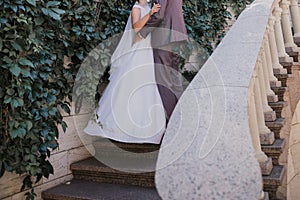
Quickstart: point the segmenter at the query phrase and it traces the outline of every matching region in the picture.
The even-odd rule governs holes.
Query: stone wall
[[[71,163],[81,160],[91,156],[91,155],[86,149],[79,137],[76,129],[76,125],[74,120],[74,116],[73,114],[69,116],[65,115],[63,120],[67,123],[68,127],[65,133],[60,129],[59,145],[59,149],[55,150],[51,155],[50,160],[54,168],[54,175],[50,175],[49,179],[43,178],[40,182],[35,185],[35,192],[37,195],[36,199],[38,200],[41,199],[41,192],[47,189],[68,181],[73,178],[71,172],[69,168]],[[18,200],[25,199],[24,195],[27,191],[20,192],[20,190],[24,176],[20,176],[12,173],[6,173],[0,180],[0,199],[9,200]]]
[[[289,150],[292,145],[290,142],[291,140],[291,135],[293,131],[290,130],[293,128],[292,117],[297,111],[296,109],[298,102],[300,99],[300,81],[299,66],[293,66],[292,69],[292,74],[290,74],[288,80],[287,78],[287,83],[288,89],[285,93],[284,97],[284,101],[288,101],[288,105],[283,108],[281,115],[285,120],[285,123],[283,127],[280,132],[280,138],[285,139],[285,145],[283,151],[283,152],[280,156],[278,161],[280,165],[284,165],[286,170],[286,173],[288,170],[288,165],[290,165],[290,161],[288,157]],[[277,193],[277,197],[281,198],[286,199],[287,195],[287,186],[289,181],[288,180],[287,173],[284,175],[283,183],[278,189]]]
[[[288,154],[287,176],[287,198],[290,200],[295,200],[299,199],[300,193],[299,189],[300,181],[300,102],[299,102],[294,113],[290,135],[290,148]]]
[[[286,128],[282,130],[281,135],[282,138],[285,138],[286,145],[279,159],[279,163],[285,165],[286,169],[287,169],[287,173],[284,180],[283,186],[280,188],[282,191],[278,190],[279,193],[283,192],[287,195],[288,199],[295,199],[295,194],[300,194],[298,190],[294,187],[298,183],[299,188],[299,182],[296,176],[299,170],[297,165],[295,163],[299,162],[299,153],[300,152],[296,153],[297,145],[295,145],[297,142],[297,130],[299,135],[300,130],[298,126],[299,120],[299,116],[300,108],[299,104],[300,96],[300,70],[299,72],[300,66],[296,65],[292,67],[292,75],[288,78],[287,83],[288,87],[288,91],[285,96],[285,100],[289,102],[289,106],[286,107],[285,112],[283,112],[283,116],[289,123],[285,125]]]

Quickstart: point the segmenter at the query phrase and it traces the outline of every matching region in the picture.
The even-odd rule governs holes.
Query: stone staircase
[[[94,157],[71,164],[70,168],[74,177],[72,181],[62,184],[43,192],[41,197],[45,200],[74,200],[85,199],[92,200],[101,199],[105,200],[110,199],[128,199],[133,200],[137,199],[154,200],[160,198],[155,188],[154,177],[155,166],[158,153],[159,145],[147,144],[129,144],[103,139],[92,143],[97,153]],[[282,184],[286,175],[286,168],[278,162],[279,156],[283,153],[286,143],[285,139],[280,137],[280,132],[287,122],[282,116],[282,111],[289,103],[283,100],[285,92],[288,91],[287,83],[287,79],[292,76],[291,74],[292,63],[283,63],[289,73],[285,74],[275,74],[281,83],[281,87],[272,87],[272,88],[279,100],[275,102],[269,102],[270,107],[275,111],[276,118],[272,121],[269,120],[265,122],[267,127],[273,132],[270,136],[274,138],[272,143],[262,145],[262,149],[272,161],[271,169],[262,169],[263,176],[264,191],[268,194],[266,199],[278,199],[276,194],[278,189]],[[267,139],[267,141],[272,141],[272,139]],[[99,161],[105,161],[105,163]]]
[[[279,158],[281,154],[288,150],[285,148],[286,143],[285,139],[280,136],[281,129],[287,124],[286,119],[282,117],[282,111],[287,105],[288,107],[288,102],[284,101],[284,95],[289,89],[287,85],[287,79],[292,76],[292,69],[296,62],[298,62],[298,55],[293,54],[289,55],[292,57],[294,62],[289,62],[283,61],[279,63],[287,70],[287,74],[283,73],[274,74],[281,83],[281,87],[272,87],[272,89],[278,98],[278,102],[269,102],[269,106],[275,111],[276,115],[276,119],[273,121],[266,121],[265,123],[268,128],[274,133],[275,139],[273,143],[266,145],[262,145],[262,149],[269,158],[272,158],[272,162],[273,166],[269,174],[263,174],[263,179],[264,191],[269,193],[269,199],[274,200],[279,200],[277,193],[279,187],[282,186],[284,181],[286,177],[286,167],[279,164]]]
[[[159,149],[159,145],[147,144],[128,144],[109,141],[111,140],[99,140],[93,143],[96,153],[94,157],[74,163],[70,166],[74,178],[69,182],[57,186],[43,192],[41,197],[45,200],[110,200],[115,199],[134,200],[138,200],[142,199],[147,200],[155,200],[160,198],[155,188],[154,179],[154,172],[157,156],[157,150]],[[104,161],[106,165],[99,161],[100,160]]]
[[[62,184],[43,192],[41,197],[45,200],[95,200],[101,199],[106,200],[111,199],[140,200],[138,199],[151,200],[160,199],[155,187],[154,178],[154,172],[159,146],[151,144],[129,144],[103,139],[92,143],[97,153],[94,157],[71,164],[70,168],[74,177],[72,181]],[[277,74],[278,79],[281,81],[281,86],[271,88],[278,97],[278,102],[269,102],[269,104],[276,114],[276,119],[273,121],[265,121],[266,125],[274,134],[275,139],[273,143],[262,145],[262,149],[268,157],[272,159],[272,169],[265,174],[263,169],[263,176],[264,191],[268,193],[269,199],[277,199],[276,194],[278,187],[282,185],[286,171],[285,167],[279,164],[278,159],[284,149],[286,141],[280,137],[280,132],[286,123],[284,118],[282,118],[281,113],[283,108],[289,104],[282,98],[288,89],[286,82],[290,74]],[[106,164],[99,161],[104,160]]]

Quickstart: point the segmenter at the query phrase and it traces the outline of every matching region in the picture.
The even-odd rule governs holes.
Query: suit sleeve
[[[164,20],[165,12],[168,2],[168,0],[158,0],[158,2],[161,6],[160,10],[156,13],[150,17],[150,18],[145,25],[139,32],[145,39],[150,32],[151,32],[160,25],[163,20]]]

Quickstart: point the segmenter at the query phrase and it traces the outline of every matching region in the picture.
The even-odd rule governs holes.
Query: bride
[[[154,65],[153,54],[151,46],[151,34],[144,39],[137,41],[133,41],[137,32],[142,28],[153,14],[159,11],[160,5],[155,3],[151,10],[146,0],[138,0],[133,7],[130,15],[123,35],[111,59],[111,65],[109,83],[104,92],[98,104],[95,115],[95,119],[89,121],[87,126],[85,127],[84,132],[90,135],[103,137],[126,143],[150,143],[159,144],[165,130],[166,118],[161,98],[159,94],[155,80],[154,71]]]

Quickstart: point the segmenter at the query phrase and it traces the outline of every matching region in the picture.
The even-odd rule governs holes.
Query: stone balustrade
[[[286,160],[288,149],[289,130],[291,126],[291,116],[294,111],[294,105],[300,98],[299,58],[300,32],[300,15],[297,0],[256,0],[243,12],[185,91],[175,109],[164,138],[162,144],[158,159],[156,178],[156,186],[163,199],[195,198],[206,199],[267,199],[269,194],[270,199],[286,199]]]
[[[287,72],[279,61],[293,63],[293,61],[298,61],[299,53],[299,49],[295,42],[299,39],[300,17],[298,5],[296,0],[278,0],[273,2],[266,27],[264,38],[258,56],[250,83],[248,101],[249,107],[248,111],[249,119],[249,125],[254,148],[263,175],[270,175],[273,167],[272,164],[272,158],[268,157],[262,150],[261,145],[269,145],[273,144],[275,139],[274,134],[266,125],[264,121],[276,121],[276,114],[268,104],[278,102],[278,98],[271,88],[276,88],[281,87],[281,82],[276,78],[275,74],[286,74]]]

